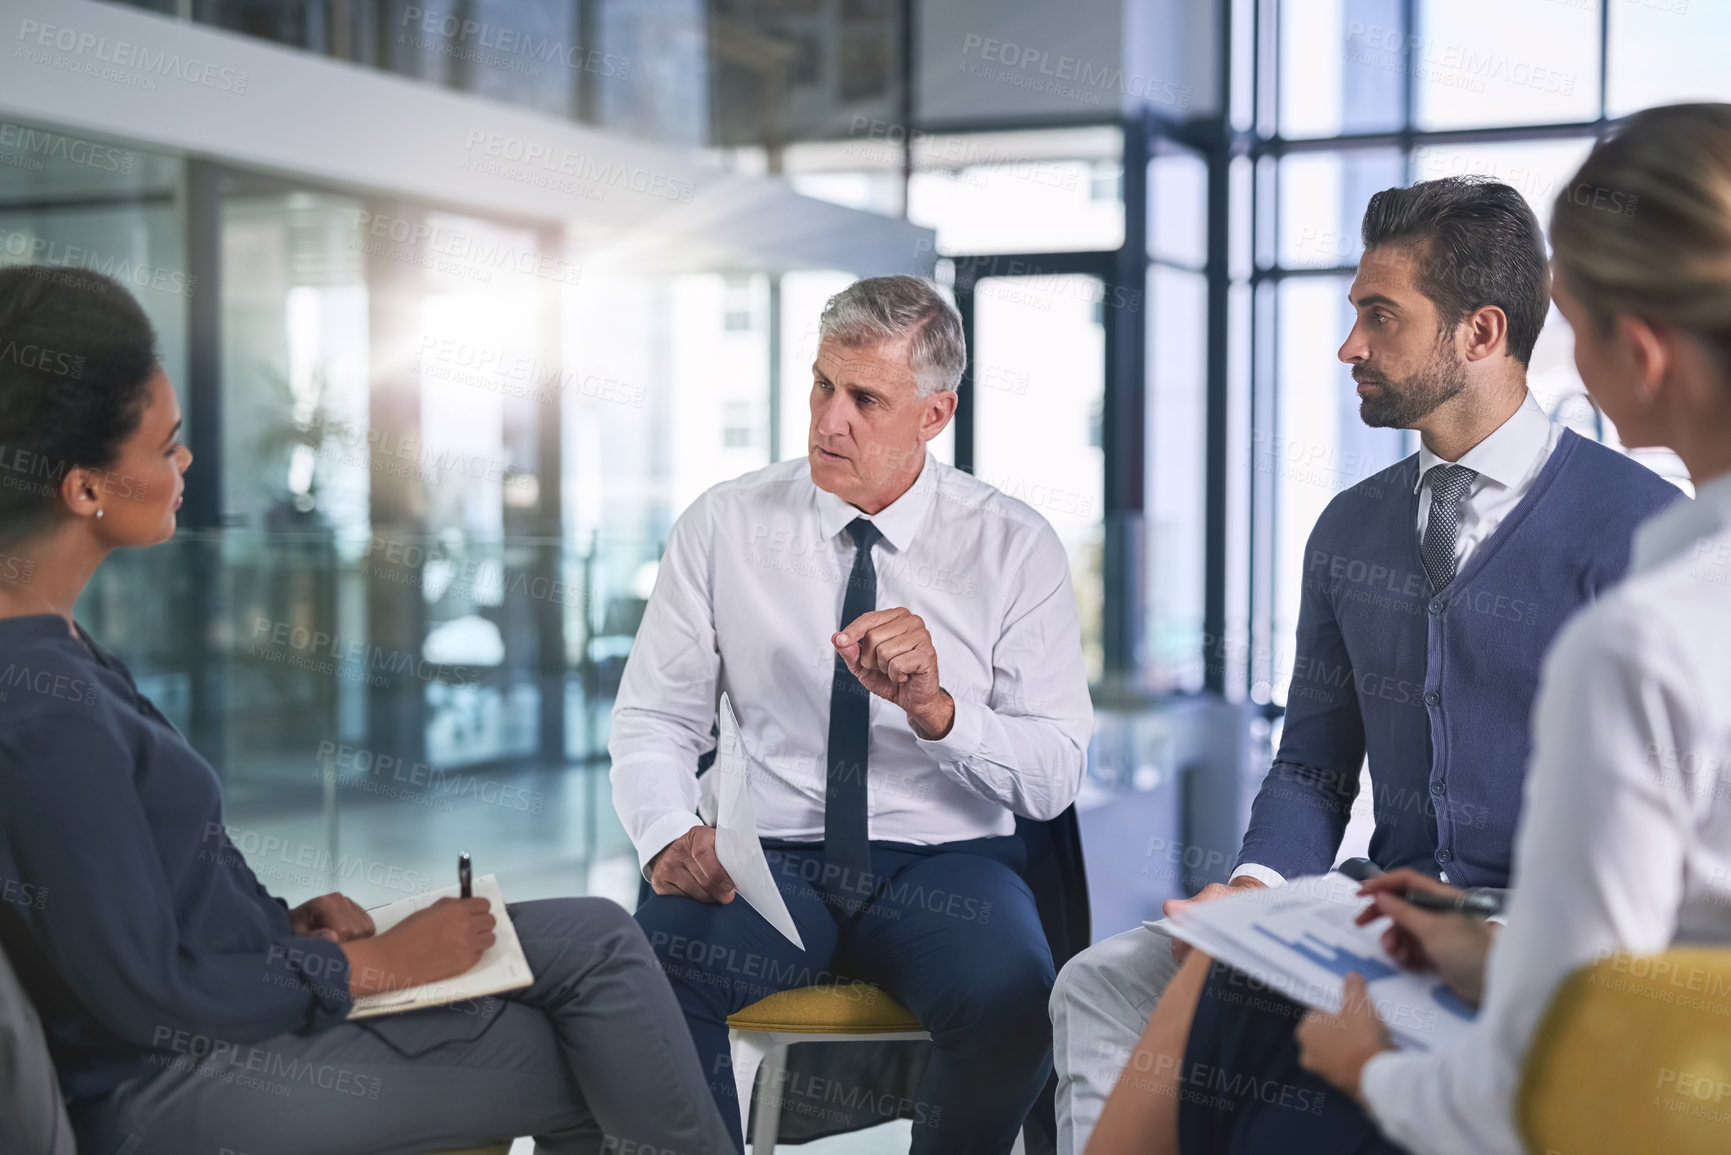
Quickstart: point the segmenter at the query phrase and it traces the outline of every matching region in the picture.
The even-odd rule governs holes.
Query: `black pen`
[[[469,854],[462,852],[459,856],[458,868],[460,887],[460,894],[463,899],[471,898],[471,862]]]
[[[1403,900],[1421,909],[1439,912],[1451,912],[1486,917],[1498,915],[1503,911],[1505,891],[1497,888],[1477,887],[1462,892],[1457,896],[1439,894],[1426,890],[1409,889],[1399,895]]]

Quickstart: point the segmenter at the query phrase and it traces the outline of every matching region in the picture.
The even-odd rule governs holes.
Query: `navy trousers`
[[[1307,1010],[1228,966],[1214,962],[1203,989],[1189,1035],[1178,1087],[1180,1148],[1183,1155],[1407,1155],[1406,1150],[1385,1139],[1374,1122],[1352,1100],[1300,1066],[1294,1033]]]
[[[1030,889],[1020,874],[1025,852],[1019,838],[1003,837],[927,846],[872,842],[873,891],[866,905],[851,917],[824,896],[822,845],[765,841],[766,857],[806,947],[802,953],[739,898],[720,906],[678,896],[653,895],[636,913],[686,1016],[711,1091],[739,1149],[744,1150],[725,1022],[730,1014],[772,993],[798,987],[861,980],[878,985],[908,1008],[931,1034],[933,1050],[912,1108],[915,1155],[1005,1155],[1051,1071],[1051,1027],[1045,1008],[1055,978],[1054,965]],[[848,1094],[848,1088],[826,1088],[824,1094]]]

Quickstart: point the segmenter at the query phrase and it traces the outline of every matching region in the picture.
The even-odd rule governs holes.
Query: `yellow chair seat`
[[[879,988],[860,982],[825,986],[810,986],[776,993],[747,1006],[727,1019],[728,1028],[738,1031],[799,1034],[876,1034],[918,1032],[924,1029],[911,1013]]]
[[[1669,1155],[1719,1155],[1731,1149],[1731,950],[1684,948],[1653,957],[1614,956],[1577,971],[1562,984],[1536,1033],[1526,1061],[1517,1102],[1518,1122],[1529,1151],[1558,1151],[1576,1155],[1647,1152]]]

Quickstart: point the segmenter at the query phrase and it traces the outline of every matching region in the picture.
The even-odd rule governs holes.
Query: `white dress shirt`
[[[1508,419],[1455,462],[1446,461],[1420,442],[1418,479],[1414,487],[1419,496],[1416,529],[1418,541],[1423,542],[1431,503],[1429,472],[1434,466],[1459,464],[1476,472],[1463,502],[1455,550],[1457,573],[1480,544],[1487,540],[1510,512],[1524,499],[1560,439],[1563,426],[1551,421],[1529,391],[1518,409]]]
[[[1463,501],[1455,550],[1457,573],[1477,547],[1490,537],[1510,512],[1524,499],[1558,443],[1563,427],[1549,419],[1529,390],[1522,403],[1508,419],[1455,462],[1449,462],[1421,444],[1415,490],[1419,494],[1416,530],[1418,541],[1423,542],[1430,506],[1430,470],[1433,466],[1459,464],[1476,472]],[[1238,866],[1231,877],[1249,876],[1271,887],[1285,883],[1281,873],[1260,864],[1248,863]]]
[[[1534,744],[1517,844],[1509,918],[1488,959],[1485,1002],[1472,1029],[1435,1053],[1383,1053],[1366,1064],[1361,1085],[1372,1114],[1391,1138],[1419,1155],[1468,1151],[1512,1155],[1522,1152],[1513,1115],[1515,1094],[1530,1039],[1559,982],[1576,968],[1617,951],[1651,955],[1676,944],[1731,945],[1731,693],[1731,475],[1701,485],[1695,502],[1678,502],[1637,530],[1629,578],[1565,625],[1546,661],[1534,710]]]
[[[614,803],[643,865],[712,810],[695,774],[698,755],[711,747],[720,691],[730,694],[750,761],[754,807],[762,837],[814,842],[823,840],[834,645],[855,548],[844,528],[862,512],[812,483],[808,460],[795,458],[718,485],[702,494],[675,524],[616,699],[609,745]],[[878,609],[905,607],[924,620],[936,650],[940,683],[955,701],[955,721],[946,736],[930,741],[917,737],[900,707],[870,696],[868,838],[923,845],[1014,833],[1014,815],[1046,820],[1062,812],[1079,792],[1092,725],[1092,709],[1081,649],[1080,622],[1065,550],[1049,523],[1025,504],[928,455],[914,486],[870,519],[883,536],[873,545]]]

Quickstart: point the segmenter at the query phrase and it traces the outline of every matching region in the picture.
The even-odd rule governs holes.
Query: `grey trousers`
[[[641,930],[623,907],[602,898],[567,898],[507,906],[536,982],[507,996],[353,1022],[313,1035],[281,1035],[250,1045],[176,1037],[155,1073],[135,1078],[100,1100],[77,1100],[71,1107],[81,1155],[416,1155],[533,1135],[541,1152],[628,1155],[734,1155],[726,1128],[711,1097],[681,1012]]]
[[[74,1155],[73,1134],[62,1105],[57,1079],[37,1015],[5,956],[0,951],[0,1151],[12,1155]]]
[[[1054,1065],[1058,1080],[1056,1103],[1058,1155],[1082,1155],[1106,1101],[1163,994],[1179,970],[1168,935],[1138,927],[1096,944],[1073,957],[1060,971],[1049,1002],[1054,1031]]]

